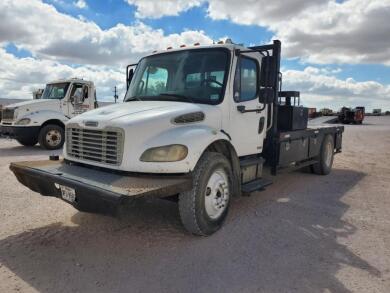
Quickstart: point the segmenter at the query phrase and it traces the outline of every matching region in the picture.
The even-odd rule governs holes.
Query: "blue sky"
[[[286,85],[302,91],[306,96],[305,103],[319,106],[340,106],[347,103],[365,104],[369,107],[389,107],[390,81],[390,57],[386,57],[386,51],[390,45],[383,40],[387,33],[378,28],[377,22],[372,28],[368,25],[373,14],[378,21],[382,20],[381,10],[389,11],[390,4],[388,0],[380,1],[372,0],[373,8],[367,10],[363,0],[331,1],[320,1],[292,0],[293,6],[285,8],[286,2],[275,0],[273,9],[267,11],[267,1],[259,0],[255,4],[248,0],[242,0],[239,4],[231,0],[177,0],[155,1],[139,0],[81,1],[45,0],[43,4],[36,0],[20,1],[25,7],[27,3],[44,18],[63,19],[64,25],[51,33],[51,26],[29,16],[25,21],[26,31],[21,33],[17,29],[14,34],[0,31],[0,44],[8,58],[19,64],[25,63],[52,64],[54,68],[60,68],[64,74],[75,68],[80,72],[92,71],[98,79],[108,67],[116,74],[111,81],[105,74],[105,82],[96,81],[103,99],[109,99],[111,92],[110,87],[119,82],[119,77],[127,60],[133,61],[155,49],[160,49],[172,40],[217,40],[228,37],[234,41],[245,45],[264,44],[275,38],[280,38],[285,46],[282,50],[283,57],[282,68],[287,79]],[[5,0],[4,22],[23,16],[24,10],[12,4],[10,0]],[[156,36],[150,48],[145,44],[143,48],[136,39],[148,33]],[[13,85],[11,97],[15,97],[45,82],[32,81],[29,89],[18,89]],[[76,41],[65,39],[65,32],[69,30],[81,35]],[[384,52],[379,52],[376,43],[386,46]],[[45,32],[47,27],[47,39],[42,39],[39,29]],[[0,94],[4,96],[5,88],[10,85],[0,85]],[[5,79],[18,73],[5,71]],[[120,57],[113,53],[123,45]],[[27,29],[30,24],[37,27],[36,34],[34,29]],[[99,55],[99,50],[103,52],[110,51],[103,57]],[[52,72],[47,73],[48,78],[57,75]],[[4,23],[11,30],[15,25]],[[82,51],[88,50],[96,57]],[[77,29],[78,24],[86,27]],[[122,91],[124,85],[118,85]],[[167,8],[167,3],[174,5]],[[100,43],[96,46],[96,38]],[[326,24],[327,19],[333,20]]]

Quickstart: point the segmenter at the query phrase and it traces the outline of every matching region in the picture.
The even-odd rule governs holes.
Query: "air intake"
[[[176,124],[182,124],[198,122],[202,121],[205,119],[205,115],[204,113],[199,111],[200,112],[196,112],[180,115],[173,119],[173,122]]]

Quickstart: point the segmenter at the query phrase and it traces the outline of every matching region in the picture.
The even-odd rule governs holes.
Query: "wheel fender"
[[[229,137],[220,130],[204,125],[190,125],[181,127],[169,129],[146,141],[144,145],[144,150],[155,147],[173,144],[180,144],[185,145],[188,149],[188,155],[183,161],[173,162],[181,171],[186,172],[192,171],[200,158],[209,145],[216,141],[221,140],[229,141]]]

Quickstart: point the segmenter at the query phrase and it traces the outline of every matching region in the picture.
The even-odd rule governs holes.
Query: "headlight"
[[[30,123],[31,121],[31,119],[29,118],[24,118],[20,120],[15,123],[15,125],[26,125]]]
[[[147,150],[141,155],[140,160],[144,162],[171,162],[183,160],[187,156],[188,152],[187,146],[175,144],[174,145],[170,145],[152,148],[151,148]]]

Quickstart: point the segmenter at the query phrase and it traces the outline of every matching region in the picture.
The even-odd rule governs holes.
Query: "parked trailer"
[[[342,107],[339,113],[338,118],[339,122],[344,124],[348,124],[352,123],[357,124],[362,124],[365,116],[365,107],[357,107],[353,109],[346,107]]]
[[[189,47],[155,53],[140,60],[135,70],[129,66],[127,72],[128,89],[123,103],[88,112],[71,119],[66,126],[66,142],[62,159],[55,156],[46,161],[21,162],[11,163],[10,168],[22,184],[43,195],[60,198],[82,211],[101,213],[114,213],[123,203],[142,197],[153,197],[177,199],[180,216],[183,224],[188,231],[197,235],[209,235],[217,231],[225,220],[233,197],[251,193],[263,189],[273,182],[271,178],[264,175],[263,169],[268,167],[274,176],[283,171],[306,167],[316,174],[325,175],[330,173],[335,153],[341,152],[343,126],[307,127],[307,108],[285,103],[281,107],[279,97],[295,97],[298,92],[281,92],[280,55],[281,43],[275,40],[272,44],[248,48],[230,43]]]
[[[318,113],[317,114],[317,109],[315,108],[308,108],[308,114],[309,118],[316,118]]]
[[[320,113],[324,116],[332,116],[334,114],[332,109],[326,108],[324,108],[320,110]]]

